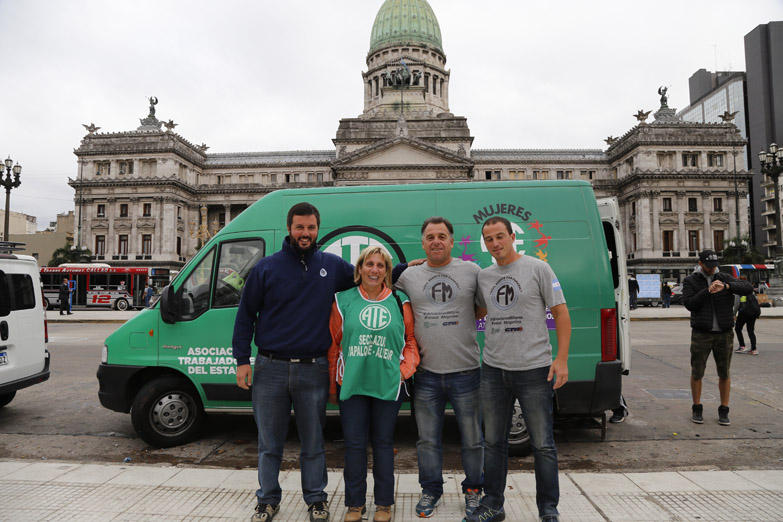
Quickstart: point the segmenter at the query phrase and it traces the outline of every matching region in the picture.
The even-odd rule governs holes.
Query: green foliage
[[[65,246],[59,248],[54,251],[51,259],[48,264],[48,266],[53,267],[59,266],[60,264],[67,263],[71,263],[90,262],[91,252],[89,249],[77,250],[73,249],[70,242],[66,242]]]
[[[747,235],[739,240],[735,238],[724,241],[722,263],[727,264],[761,264],[765,262],[765,258],[756,248],[752,243],[751,236]]]

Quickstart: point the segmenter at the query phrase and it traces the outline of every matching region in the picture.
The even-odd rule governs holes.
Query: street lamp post
[[[769,147],[769,152],[763,151],[758,154],[761,172],[767,175],[772,179],[774,186],[775,224],[776,228],[776,243],[774,255],[777,259],[783,257],[783,227],[781,227],[781,212],[780,203],[779,180],[780,175],[783,170],[783,147],[779,147],[773,142]]]
[[[20,176],[22,168],[19,164],[13,165],[13,161],[9,156],[4,162],[6,174],[4,179],[2,175],[2,166],[0,166],[0,183],[6,190],[5,210],[4,231],[4,240],[9,242],[10,205],[10,191],[14,188],[19,187],[21,183]],[[13,179],[11,175],[13,172]]]
[[[739,240],[742,236],[741,237],[740,225],[739,202],[738,185],[736,164],[736,160],[738,152],[733,149],[732,151],[733,157],[734,173],[735,205],[736,236]]]

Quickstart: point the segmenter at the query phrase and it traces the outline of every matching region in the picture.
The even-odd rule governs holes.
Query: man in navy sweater
[[[254,415],[258,429],[258,476],[257,505],[251,522],[271,522],[279,510],[282,494],[278,479],[292,403],[301,444],[300,460],[303,497],[307,504],[311,522],[328,520],[329,516],[326,491],[327,477],[323,432],[329,385],[329,368],[327,354],[331,341],[328,323],[334,294],[354,286],[353,266],[337,256],[319,251],[316,245],[320,221],[319,211],[310,203],[299,203],[290,208],[287,218],[288,234],[280,251],[259,261],[250,274],[245,284],[236,319],[233,337],[233,349],[237,364],[237,381],[239,388],[251,389]],[[251,342],[254,337],[258,350],[254,368],[250,366]]]

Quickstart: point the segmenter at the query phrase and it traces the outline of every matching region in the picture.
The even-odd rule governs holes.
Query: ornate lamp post
[[[0,183],[6,190],[5,210],[4,231],[4,240],[9,242],[10,199],[10,193],[11,189],[19,187],[21,183],[20,176],[22,168],[19,164],[13,165],[13,160],[9,157],[4,161],[6,174],[4,179],[2,175],[2,166],[0,166]],[[12,171],[14,176],[12,180]]]
[[[781,172],[783,172],[783,147],[779,148],[774,142],[769,147],[769,152],[763,151],[758,154],[761,172],[769,176],[774,184],[776,239],[776,246],[774,252],[775,257],[779,258],[783,257],[783,227],[781,227],[781,213],[780,202],[779,179]]]

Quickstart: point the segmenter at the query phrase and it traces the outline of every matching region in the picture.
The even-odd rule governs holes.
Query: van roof
[[[582,180],[544,180],[538,181],[527,180],[523,181],[502,181],[414,184],[396,185],[348,186],[296,189],[284,189],[275,191],[261,198],[226,225],[216,236],[237,232],[257,229],[265,216],[261,212],[268,216],[277,218],[282,212],[281,206],[286,198],[294,195],[299,198],[305,198],[308,194],[321,195],[333,193],[338,194],[361,193],[438,191],[468,189],[476,190],[509,188],[572,187],[593,188],[589,182]],[[263,205],[259,205],[261,201],[265,201]],[[278,223],[271,225],[276,228]]]

